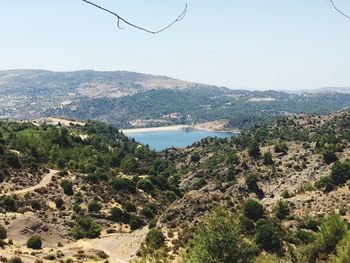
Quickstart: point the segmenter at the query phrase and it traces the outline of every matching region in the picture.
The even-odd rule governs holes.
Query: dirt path
[[[54,254],[58,252],[58,250],[65,254],[66,258],[72,258],[80,251],[86,251],[90,255],[95,255],[94,251],[99,250],[104,251],[108,256],[109,254],[108,262],[113,263],[127,263],[136,258],[136,254],[145,238],[148,231],[148,226],[130,233],[121,234],[121,233],[102,236],[100,238],[79,240],[73,243],[64,244],[64,247],[55,248],[51,247],[45,247],[37,258],[29,254],[33,251],[27,249],[24,245],[5,249],[5,250],[0,249],[0,256],[11,258],[16,256],[16,251],[20,251],[24,252],[19,255],[25,263],[35,263],[38,258],[42,258],[43,255]],[[88,257],[80,261],[82,262],[92,262]],[[103,262],[106,260],[99,259],[98,262]],[[43,260],[43,262],[50,262],[49,260]]]
[[[52,179],[53,175],[54,175],[59,171],[55,170],[50,170],[49,173],[46,174],[38,184],[27,188],[10,192],[6,193],[8,195],[23,195],[27,193],[32,192],[40,188],[48,186]]]
[[[101,236],[100,238],[92,239],[85,239],[64,245],[64,247],[58,248],[68,256],[73,256],[79,250],[101,250],[108,254],[110,263],[127,263],[134,259],[138,250],[140,249],[141,244],[145,239],[148,230],[148,226],[130,233],[119,233]],[[36,185],[20,190],[18,190],[7,193],[13,195],[23,195],[49,185],[53,176],[59,171],[51,170],[42,178],[41,182]],[[0,250],[0,256],[10,257],[14,256],[14,251],[9,250],[5,251]],[[20,255],[25,261],[30,263],[35,261],[35,256],[27,255]],[[27,248],[22,247],[21,250],[25,250]]]
[[[134,259],[136,254],[139,249],[141,244],[144,240],[148,231],[148,227],[147,226],[143,228],[135,231],[131,233],[123,234],[113,234],[100,237],[100,238],[88,240],[89,239],[80,240],[75,243],[68,245],[67,249],[71,250],[79,248],[88,249],[95,249],[103,251],[110,256],[108,260],[111,263],[127,263]]]

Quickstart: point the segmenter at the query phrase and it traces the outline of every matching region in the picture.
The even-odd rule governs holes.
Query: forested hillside
[[[1,122],[1,182],[0,219],[1,256],[10,260],[55,260],[88,262],[92,259],[97,262],[125,260],[134,260],[138,262],[176,262],[180,260],[187,263],[218,262],[286,263],[297,262],[350,262],[347,250],[349,243],[350,160],[350,112],[343,111],[325,116],[307,114],[284,118],[270,124],[252,128],[235,137],[227,139],[206,138],[185,149],[169,149],[160,153],[153,152],[147,147],[127,138],[114,127],[103,123],[89,122],[84,125],[53,126],[28,122]]]
[[[206,139],[184,150],[170,150],[164,156],[170,160],[175,160],[182,176],[180,186],[186,189],[183,197],[171,204],[160,220],[168,236],[164,245],[159,247],[165,257],[170,257],[165,248],[170,247],[179,253],[185,262],[330,262],[349,262],[350,258],[345,247],[349,245],[349,232],[348,228],[350,193],[349,189],[350,169],[349,161],[350,147],[350,115],[348,111],[327,116],[305,115],[283,119],[269,125],[255,128],[231,139]],[[177,234],[172,238],[172,232]]]
[[[0,89],[3,96],[0,100],[0,116],[4,118],[27,119],[32,119],[44,117],[61,117],[72,119],[86,120],[91,119],[111,123],[121,128],[132,127],[161,126],[177,124],[196,124],[209,121],[226,120],[229,128],[245,128],[266,123],[277,118],[302,113],[327,114],[350,106],[350,94],[332,92],[291,94],[291,93],[271,91],[255,91],[233,90],[226,88],[185,82],[168,78],[129,72],[97,72],[93,71],[59,72],[24,70],[16,71],[0,71]]]
[[[177,182],[175,164],[159,157],[147,147],[130,140],[113,127],[100,123],[90,122],[82,126],[48,126],[44,124],[40,126],[29,123],[0,122],[1,148],[0,163],[1,195],[0,200],[1,224],[8,225],[9,230],[8,235],[12,242],[21,243],[21,240],[39,236],[46,246],[61,246],[83,238],[97,238],[103,233],[115,233],[120,230],[119,226],[123,225],[124,231],[140,229],[149,224],[154,224],[154,218],[161,213],[162,209],[182,195]],[[14,217],[8,218],[6,213],[13,213]]]

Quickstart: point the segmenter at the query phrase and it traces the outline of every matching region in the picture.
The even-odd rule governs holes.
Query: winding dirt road
[[[102,250],[109,256],[109,263],[126,263],[131,261],[135,256],[145,238],[148,231],[148,226],[130,233],[123,234],[121,233],[105,235],[95,239],[84,239],[66,245],[59,250],[71,254],[78,249],[89,250],[89,249]],[[41,181],[35,185],[24,189],[13,191],[6,194],[10,195],[23,195],[44,187],[49,185],[54,175],[59,171],[50,169],[48,173],[44,175]],[[35,256],[25,255],[21,255],[26,262],[35,262]],[[0,255],[8,257],[14,256],[13,252],[7,251],[0,251]],[[21,248],[25,250],[27,248]]]
[[[38,184],[27,188],[6,193],[8,195],[23,195],[27,193],[32,192],[38,189],[45,187],[49,185],[52,179],[52,177],[59,171],[50,169],[49,173],[46,174]]]

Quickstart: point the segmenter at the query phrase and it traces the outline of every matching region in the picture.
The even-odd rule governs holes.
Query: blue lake
[[[235,135],[234,133],[226,132],[202,131],[198,130],[188,131],[188,132],[181,130],[176,130],[174,131],[158,131],[136,132],[126,133],[124,134],[130,138],[134,138],[137,141],[144,144],[148,144],[150,148],[157,151],[161,151],[167,148],[173,147],[180,148],[186,147],[191,145],[195,142],[199,141],[203,138],[207,137],[211,137],[226,138]]]

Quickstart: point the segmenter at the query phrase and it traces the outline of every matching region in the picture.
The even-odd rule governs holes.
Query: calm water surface
[[[201,131],[195,131],[197,130],[187,132],[182,130],[178,130],[174,131],[151,131],[136,133],[137,132],[125,133],[126,136],[133,138],[137,141],[144,144],[148,144],[150,148],[154,150],[159,151],[172,147],[183,148],[191,145],[195,142],[199,141],[203,138],[207,137],[211,137],[226,138],[235,135],[234,133],[226,132]]]

